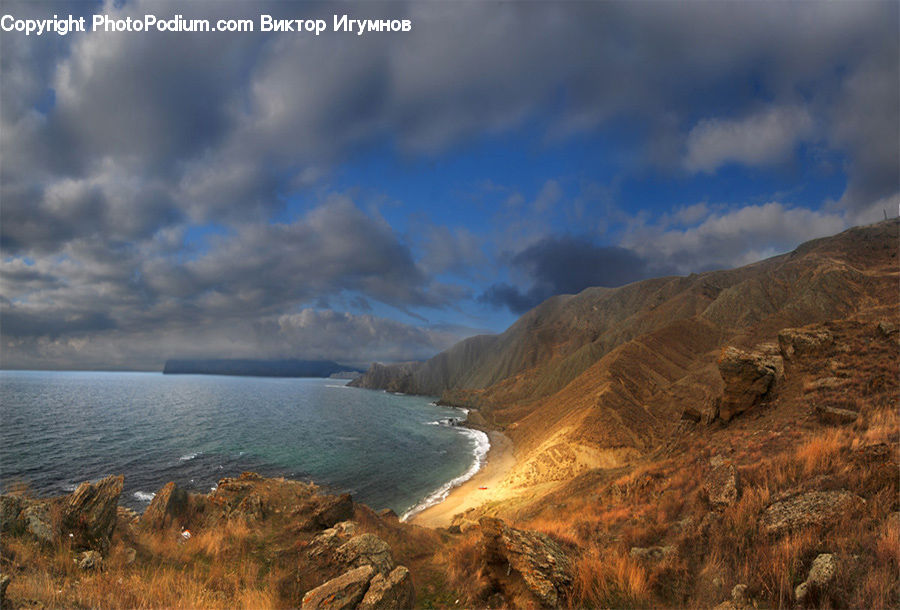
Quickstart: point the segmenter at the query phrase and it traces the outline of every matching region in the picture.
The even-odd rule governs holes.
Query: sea
[[[351,493],[354,499],[377,510],[389,508],[405,518],[444,499],[451,489],[471,477],[481,467],[490,444],[484,433],[453,424],[465,418],[465,410],[435,405],[432,398],[353,388],[341,379],[269,378],[117,372],[0,371],[0,486],[5,492],[23,483],[40,496],[68,494],[82,481],[94,481],[111,474],[123,474],[126,480],[120,504],[141,511],[148,506],[155,492],[170,480],[192,492],[207,493],[222,479],[250,470],[268,476],[315,482],[327,493]]]

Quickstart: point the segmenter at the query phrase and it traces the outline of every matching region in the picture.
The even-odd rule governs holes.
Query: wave
[[[148,504],[152,501],[156,494],[151,492],[137,491],[133,493],[133,497],[137,500]]]
[[[472,441],[474,459],[472,464],[466,472],[444,484],[428,495],[420,502],[401,515],[400,520],[405,521],[414,515],[445,500],[451,491],[473,477],[482,467],[490,447],[490,441],[487,434],[479,430],[461,427],[456,429],[461,433],[469,437]]]
[[[351,388],[352,390],[351,386],[343,384],[339,385],[333,384],[325,384],[324,388],[325,387],[332,388]]]
[[[194,459],[203,453],[202,451],[197,451],[199,452],[195,452],[179,457],[180,462],[181,461],[189,461]]]

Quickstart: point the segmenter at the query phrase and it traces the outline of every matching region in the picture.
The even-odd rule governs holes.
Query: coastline
[[[428,507],[408,518],[407,523],[429,527],[448,527],[456,514],[478,506],[489,501],[499,499],[498,486],[516,462],[514,455],[514,448],[511,440],[500,431],[486,430],[490,440],[490,448],[486,456],[484,465],[471,478],[451,490],[443,501]],[[488,489],[478,489],[484,486]]]

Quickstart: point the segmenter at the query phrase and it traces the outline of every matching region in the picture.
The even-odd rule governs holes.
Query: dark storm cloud
[[[497,306],[504,306],[516,313],[522,313],[556,294],[576,294],[591,286],[616,287],[662,273],[663,268],[652,268],[647,261],[632,251],[618,247],[598,246],[583,238],[561,237],[545,239],[523,250],[511,258],[511,264],[515,271],[530,282],[531,286],[526,290],[504,283],[497,283],[491,286],[478,298],[482,301]]]

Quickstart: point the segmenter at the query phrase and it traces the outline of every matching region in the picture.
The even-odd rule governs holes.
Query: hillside
[[[805,243],[792,252],[737,269],[648,280],[613,289],[590,288],[578,294],[553,297],[526,314],[501,335],[472,337],[427,361],[396,366],[375,365],[353,385],[442,396],[443,402],[475,408],[471,419],[504,431],[515,442],[518,465],[506,483],[518,489],[567,479],[590,468],[618,466],[661,445],[671,436],[683,411],[690,410],[708,421],[715,418],[716,401],[724,387],[716,362],[723,346],[749,347],[764,341],[776,341],[780,329],[839,319],[874,320],[898,316],[898,220],[891,220]]]

